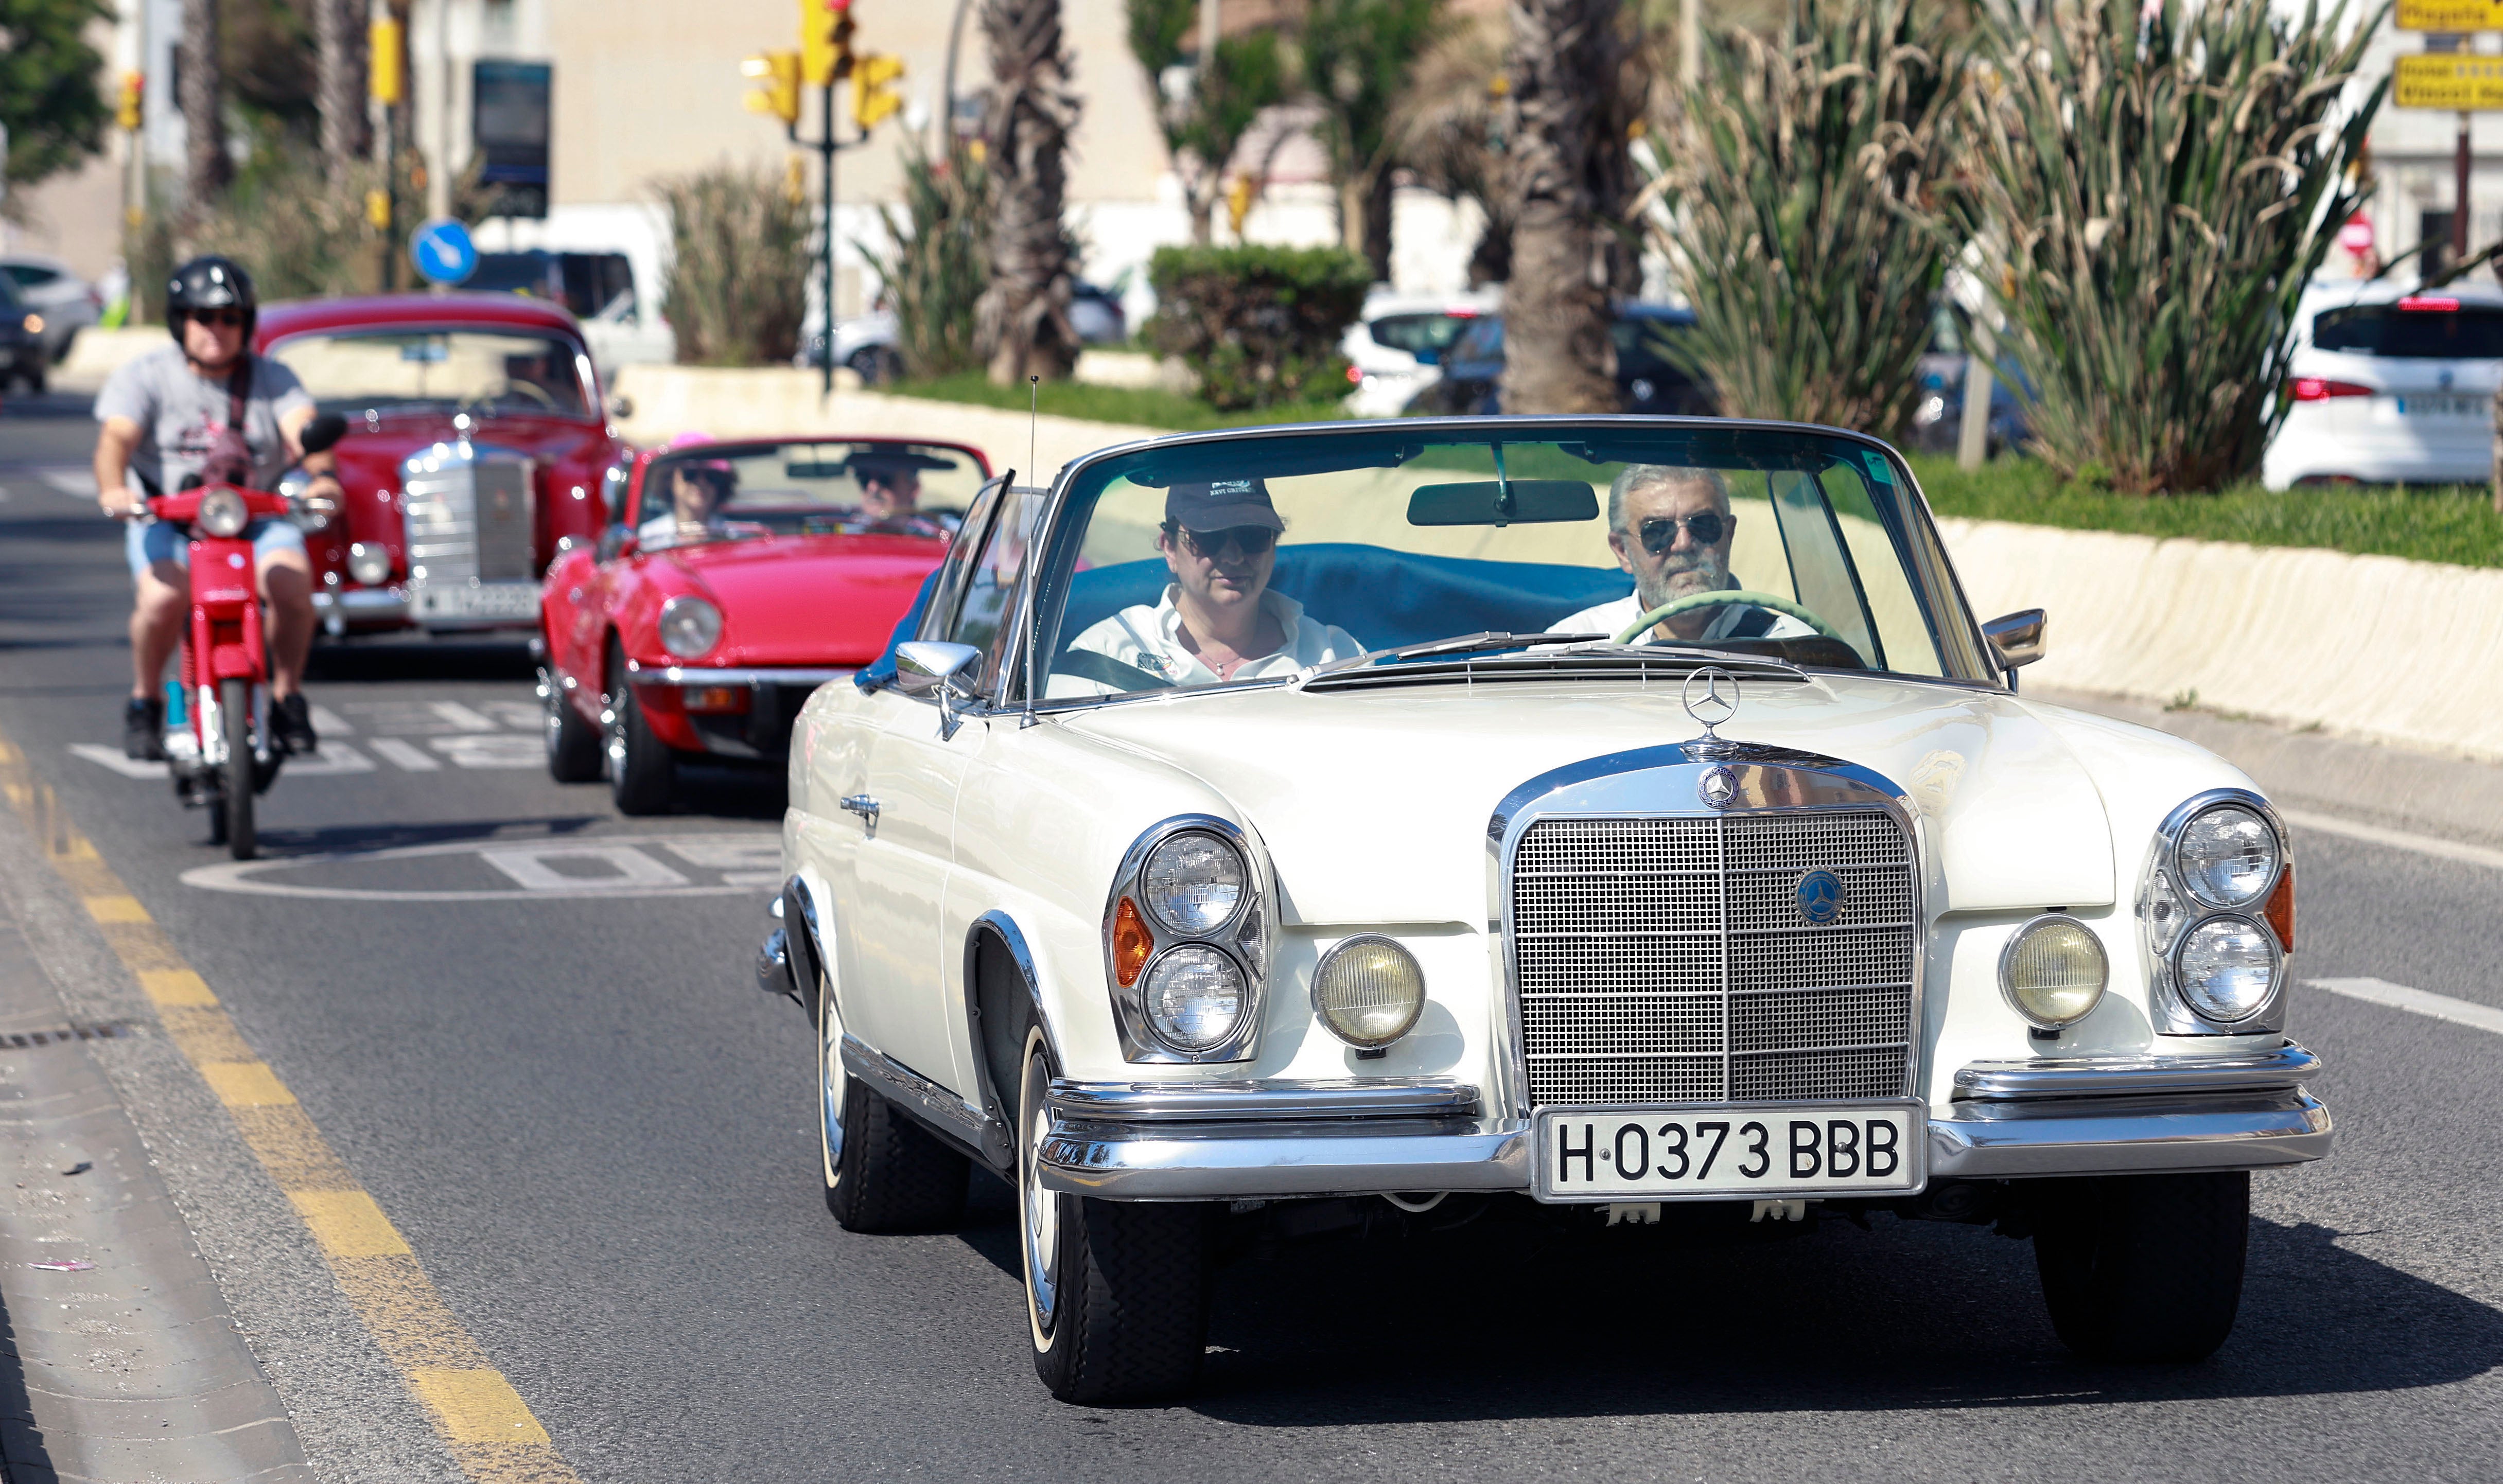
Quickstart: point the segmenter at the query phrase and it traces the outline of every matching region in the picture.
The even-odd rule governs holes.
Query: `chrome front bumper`
[[[1333,1083],[1053,1084],[1053,1122],[1038,1153],[1042,1183],[1061,1193],[1117,1199],[1232,1199],[1392,1193],[1528,1191],[1534,1150],[1527,1121],[1484,1117],[1476,1088],[1435,1080]],[[1974,1064],[1958,1072],[1959,1097],[1928,1120],[1928,1181],[2256,1168],[2308,1162],[2328,1154],[2333,1132],[2328,1110],[2298,1085],[2321,1063],[2291,1042],[2252,1057],[2085,1059]]]

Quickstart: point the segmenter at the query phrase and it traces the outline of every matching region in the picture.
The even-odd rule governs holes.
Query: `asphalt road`
[[[1184,1406],[1132,1410],[1068,1408],[1048,1400],[1026,1363],[1007,1194],[985,1181],[961,1234],[872,1239],[839,1232],[817,1199],[807,1028],[750,985],[781,799],[772,780],[718,775],[676,817],[623,820],[599,787],[554,785],[539,766],[527,662],[515,651],[373,649],[321,657],[310,691],[326,717],[326,771],[291,766],[262,802],[266,868],[233,871],[161,784],[114,767],[126,663],[119,532],[86,503],[79,404],[63,397],[0,414],[0,726],[194,966],[410,1244],[445,1299],[585,1479],[1225,1478],[2492,1479],[2503,1476],[2503,1261],[2492,1215],[2503,1202],[2503,1035],[2303,990],[2293,1029],[2324,1057],[2341,1143],[2327,1163],[2260,1177],[2243,1324],[2220,1355],[2197,1367],[2112,1368],[2071,1360],[2041,1314],[2028,1245],[1972,1228],[1832,1222],[1774,1245],[1688,1251],[1635,1228],[1522,1249],[1477,1228],[1426,1242],[1316,1245],[1245,1260],[1219,1278],[1206,1388]],[[450,1477],[450,1464],[253,1168],[159,1109],[133,1108],[141,1128],[172,1129],[159,1162],[322,1473],[338,1479]],[[2302,976],[2374,978],[2503,1007],[2503,953],[2491,931],[2503,871],[2319,834],[2301,841]],[[586,878],[642,883],[583,896]]]

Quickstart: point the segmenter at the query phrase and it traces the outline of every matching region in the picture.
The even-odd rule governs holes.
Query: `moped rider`
[[[93,407],[101,429],[92,463],[103,513],[129,523],[124,547],[137,592],[130,624],[134,685],[125,709],[124,752],[133,759],[162,759],[164,712],[159,678],[181,636],[189,605],[187,537],[179,527],[148,518],[145,499],[197,483],[228,483],[266,491],[289,466],[300,462],[313,478],[306,494],[336,501],[340,493],[329,452],[305,455],[300,436],[317,412],[314,400],[288,367],[250,351],[258,306],[250,274],[227,257],[193,257],[176,270],[167,287],[167,323],[176,344],[126,362],[108,379]],[[301,531],[289,520],[260,518],[245,528],[256,554],[259,590],[269,607],[272,732],[281,748],[310,754],[318,744],[300,686],[314,631],[311,566]]]

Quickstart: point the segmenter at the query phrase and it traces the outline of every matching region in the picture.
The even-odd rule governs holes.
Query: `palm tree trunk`
[[[1506,364],[1500,392],[1508,413],[1614,412],[1621,407],[1610,333],[1610,283],[1618,274],[1612,219],[1625,201],[1623,134],[1613,126],[1623,106],[1616,85],[1626,59],[1617,0],[1513,0],[1508,103],[1507,196],[1514,209],[1510,278],[1506,292]]]
[[[362,159],[371,148],[366,106],[367,76],[367,40],[365,0],[316,0],[316,22],[319,56],[318,103],[321,118],[321,146],[326,166],[335,178],[342,167]]]
[[[994,81],[986,108],[985,131],[994,179],[990,243],[991,280],[977,310],[977,346],[994,385],[1013,386],[1034,375],[1061,381],[1073,372],[1080,345],[1068,313],[1073,287],[1073,252],[1063,219],[1068,138],[1080,115],[1080,101],[1071,84],[1072,64],[1064,44],[1059,0],[982,0],[982,25],[991,50]]]
[[[189,199],[194,206],[204,206],[223,193],[232,175],[223,119],[223,74],[219,44],[219,0],[184,0],[179,107],[186,122]]]

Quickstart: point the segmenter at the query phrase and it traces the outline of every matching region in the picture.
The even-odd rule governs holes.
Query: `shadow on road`
[[[294,856],[363,853],[407,847],[493,840],[515,842],[571,837],[604,821],[602,816],[581,815],[538,819],[381,823],[287,829],[262,829],[258,835],[263,860]]]
[[[386,684],[415,681],[530,681],[537,669],[524,641],[487,643],[441,639],[389,637],[376,640],[317,643],[308,660],[307,679],[311,685]]]
[[[0,1303],[0,1467],[12,1480],[51,1479],[54,1471],[42,1429],[35,1420],[13,1315]]]

